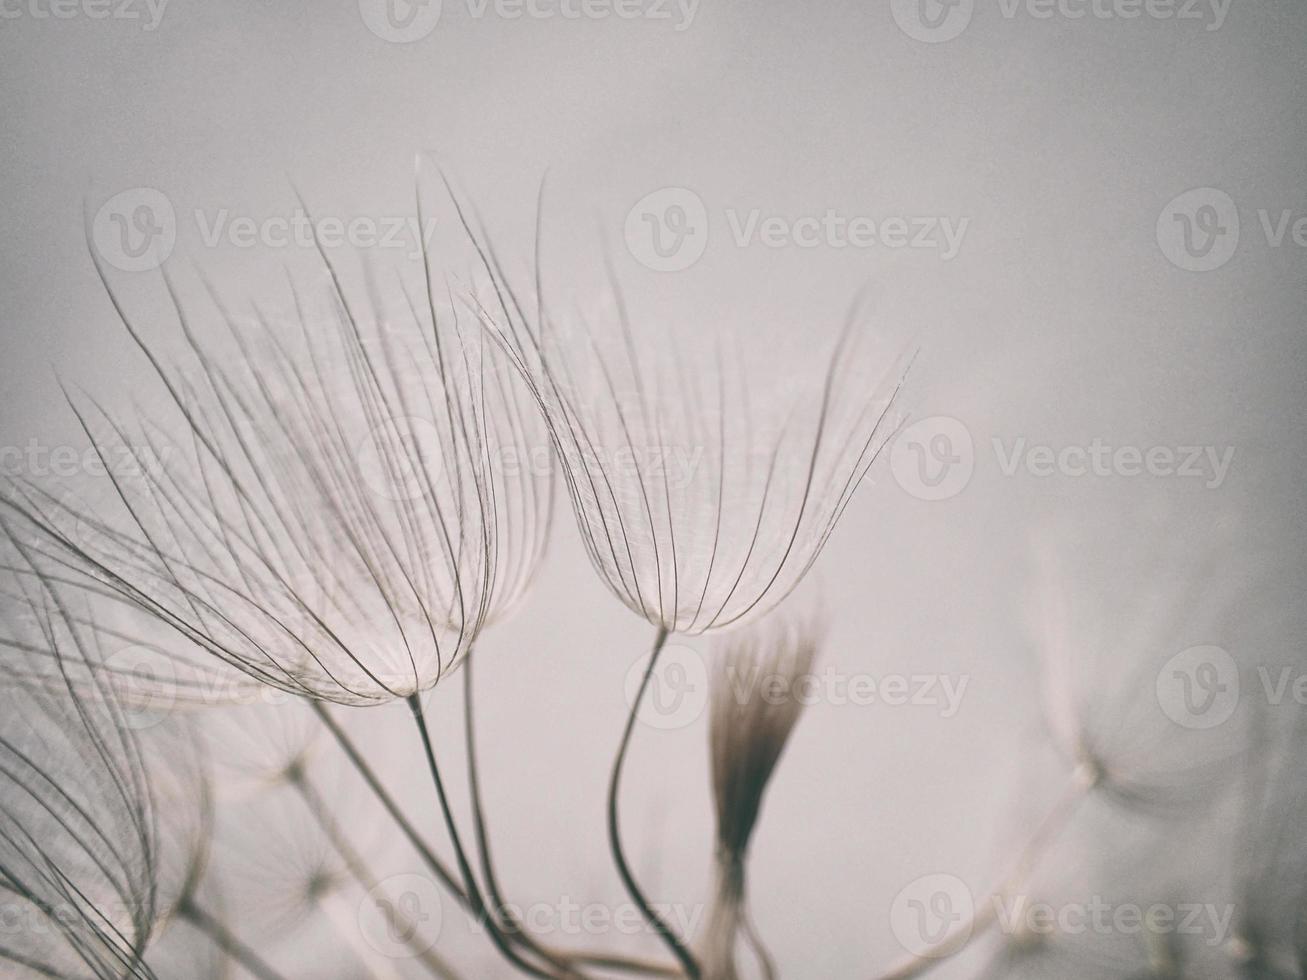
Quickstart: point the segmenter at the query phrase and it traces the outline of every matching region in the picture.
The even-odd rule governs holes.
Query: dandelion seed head
[[[309,297],[291,285],[299,319],[290,332],[257,315],[242,324],[211,286],[207,303],[186,302],[170,280],[182,352],[169,358],[128,319],[123,321],[154,369],[169,412],[123,418],[88,398],[72,401],[79,418],[102,455],[147,445],[164,465],[143,466],[135,479],[114,482],[125,511],[118,520],[73,510],[44,488],[14,481],[0,495],[8,519],[70,573],[175,631],[172,648],[223,661],[260,683],[297,695],[349,704],[375,704],[427,690],[464,658],[483,627],[512,607],[526,590],[545,548],[552,500],[552,473],[501,465],[508,451],[530,443],[539,422],[501,358],[466,309],[435,297],[444,284],[401,285],[407,320],[368,321],[332,272],[327,297]],[[92,527],[91,543],[69,528]]]

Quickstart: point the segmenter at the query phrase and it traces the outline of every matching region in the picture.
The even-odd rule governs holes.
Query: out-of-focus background
[[[1249,670],[1241,699],[1274,711],[1262,679],[1303,663],[1303,386],[1307,370],[1306,10],[1295,2],[1061,0],[781,3],[768,0],[245,2],[0,0],[0,173],[0,450],[8,473],[95,482],[61,384],[119,404],[158,398],[148,364],[116,318],[88,255],[87,223],[125,305],[152,335],[175,333],[156,257],[191,287],[198,268],[236,301],[284,302],[284,270],[312,277],[319,261],[295,230],[300,195],[312,220],[337,222],[331,254],[357,283],[364,265],[415,269],[415,156],[424,155],[424,183],[450,174],[510,255],[529,260],[539,195],[545,277],[581,309],[597,301],[607,254],[643,332],[728,330],[752,356],[779,369],[825,351],[860,290],[887,343],[921,347],[904,399],[904,433],[874,468],[814,572],[831,625],[821,665],[836,677],[931,684],[905,704],[826,691],[806,712],[771,787],[753,851],[751,909],[785,976],[868,977],[903,954],[902,890],[925,874],[953,875],[979,894],[998,878],[1063,786],[1042,699],[1040,594],[1063,587],[1084,612],[1051,629],[1091,715],[1112,720],[1159,708],[1161,666],[1193,647],[1218,647]],[[487,811],[509,897],[540,912],[557,942],[658,950],[653,940],[569,919],[569,903],[612,911],[624,900],[603,839],[604,783],[626,709],[624,690],[653,633],[600,585],[561,506],[554,545],[537,586],[514,616],[485,635],[477,678]],[[693,914],[706,897],[712,843],[703,686],[693,668],[712,658],[711,641],[676,639],[678,707],[637,727],[623,803],[632,855],[653,896]],[[1133,901],[1206,902],[1228,873],[1228,848],[1217,830],[1122,831],[1108,810],[1091,812],[1060,840],[1048,871],[1050,893],[1126,895]],[[432,806],[402,707],[370,710],[358,730],[416,808]],[[450,902],[438,946],[478,977],[503,971]],[[316,977],[356,976],[356,963],[299,933],[270,948],[279,964],[309,955]],[[459,787],[457,685],[431,696],[431,715]],[[1116,934],[1099,943],[1131,963],[1137,940]],[[1154,768],[1178,772],[1180,725]],[[1131,722],[1110,722],[1111,737],[1143,753]],[[979,955],[941,968],[940,975],[977,976]],[[382,824],[357,827],[363,840],[389,841]]]

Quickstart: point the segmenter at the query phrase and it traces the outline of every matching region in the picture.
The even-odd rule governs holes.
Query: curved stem
[[[224,953],[233,959],[259,980],[285,980],[282,975],[269,966],[255,951],[240,940],[219,921],[188,898],[177,907],[177,914],[205,935]]]
[[[680,976],[680,971],[674,966],[614,954],[582,951],[571,952],[544,945],[532,936],[504,899],[494,869],[482,802],[476,747],[472,670],[475,654],[471,653],[462,664],[465,708],[465,736],[469,775],[469,788],[476,841],[482,874],[491,903],[491,912],[501,915],[502,926],[509,934],[508,938],[515,940],[559,969],[566,970],[580,966],[658,976]]]
[[[751,913],[746,905],[742,922],[743,935],[756,957],[763,980],[776,980],[778,975],[775,960],[761,938]]]
[[[400,809],[346,733],[320,701],[312,700],[310,704],[349,760],[399,829],[427,866],[465,908],[471,908],[468,897],[452,874],[432,851]]]
[[[472,669],[476,651],[471,651],[462,665],[464,693],[464,731],[467,757],[469,789],[475,838],[481,871],[491,903],[489,913],[496,917],[496,922],[518,942],[559,969],[566,969],[566,963],[552,950],[545,948],[534,939],[504,900],[494,870],[482,804],[476,752],[472,678]]]
[[[451,840],[470,906],[479,923],[483,925],[498,951],[511,963],[530,976],[552,980],[555,976],[524,959],[503,936],[496,921],[488,912],[479,886],[473,873],[457,827],[434,753],[434,748],[424,717],[420,697],[415,693],[407,698],[425,753],[429,770],[438,799],[446,828]]]
[[[876,980],[907,980],[923,975],[960,952],[975,935],[989,928],[997,919],[998,899],[1028,877],[1045,848],[1056,839],[1097,783],[1097,776],[1078,768],[1071,784],[1058,800],[1021,851],[1010,874],[977,905],[972,915],[939,943],[935,956],[911,955],[878,976]]]
[[[666,627],[660,627],[647,665],[637,692],[632,702],[610,777],[607,806],[607,825],[610,847],[616,868],[629,896],[681,965],[689,980],[700,980],[700,967],[690,951],[652,907],[633,877],[623,852],[618,819],[618,800],[622,770],[639,709],[651,677],[669,634]]]

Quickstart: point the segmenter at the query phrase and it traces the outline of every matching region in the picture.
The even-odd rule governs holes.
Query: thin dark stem
[[[774,959],[761,938],[751,914],[746,907],[742,923],[744,935],[758,962],[759,969],[764,980],[776,980],[778,974]]]
[[[679,970],[673,966],[608,953],[569,952],[546,946],[532,937],[505,901],[495,873],[483,808],[476,748],[472,669],[475,658],[474,651],[462,664],[465,708],[465,734],[469,787],[475,834],[482,874],[492,905],[492,913],[497,912],[502,918],[503,927],[511,933],[510,937],[559,969],[575,971],[577,966],[590,966],[595,968],[657,976],[680,976]]]
[[[464,730],[467,758],[469,787],[475,838],[482,875],[491,903],[489,914],[496,917],[496,923],[522,945],[558,969],[567,970],[567,963],[554,951],[543,946],[533,938],[505,902],[494,871],[482,804],[476,752],[472,678],[472,667],[475,654],[471,652],[462,665],[464,690]]]
[[[629,896],[681,965],[689,980],[699,980],[700,968],[693,955],[652,907],[635,880],[623,852],[618,819],[618,802],[621,774],[640,705],[669,633],[666,627],[660,627],[647,665],[637,692],[632,702],[610,777],[607,807],[607,824],[610,847],[617,870]]]
[[[508,961],[530,976],[552,980],[556,975],[543,970],[526,960],[516,951],[499,930],[497,922],[489,913],[462,843],[434,753],[434,748],[424,717],[420,697],[415,693],[407,699],[421,739],[447,831],[451,840],[470,906],[479,923],[483,925],[495,946]]]
[[[256,953],[236,937],[221,923],[190,899],[186,899],[177,909],[177,914],[203,933],[223,952],[235,960],[251,974],[261,980],[286,980],[283,976],[272,968]]]
[[[351,740],[322,703],[312,699],[310,704],[380,803],[429,868],[449,891],[467,908],[472,908],[468,897],[452,874],[428,846],[378,779],[370,766],[356,748]]]

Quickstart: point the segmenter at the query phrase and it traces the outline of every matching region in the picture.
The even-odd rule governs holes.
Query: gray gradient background
[[[832,622],[826,663],[875,674],[947,671],[971,677],[962,711],[947,721],[928,708],[817,704],[805,715],[773,786],[754,848],[754,913],[789,976],[860,976],[899,953],[887,914],[897,889],[919,873],[946,870],[981,886],[1058,786],[1039,716],[1035,657],[1023,628],[1032,537],[1048,526],[1068,528],[1110,557],[1082,574],[1128,595],[1158,585],[1157,565],[1179,582],[1212,549],[1223,574],[1248,584],[1245,614],[1215,637],[1198,620],[1159,640],[1163,654],[1209,640],[1273,663],[1301,657],[1303,401],[1307,248],[1266,245],[1255,210],[1306,212],[1307,8],[1290,0],[1236,0],[1219,31],[1188,21],[1006,18],[986,4],[959,38],[932,46],[904,36],[885,2],[782,3],[704,0],[686,31],[666,22],[475,19],[451,0],[431,35],[411,45],[388,44],[366,30],[355,3],[171,2],[155,32],[119,20],[0,20],[1,167],[6,187],[0,199],[0,445],[80,445],[54,375],[113,397],[147,376],[95,280],[82,231],[82,207],[137,185],[163,190],[183,217],[199,207],[262,218],[294,207],[290,177],[319,215],[409,215],[415,151],[432,150],[509,237],[526,227],[543,172],[554,269],[583,260],[606,235],[637,312],[669,323],[727,325],[760,350],[789,352],[826,343],[855,290],[868,286],[879,322],[924,348],[906,405],[913,415],[960,418],[979,447],[975,475],[962,494],[939,503],[915,500],[878,464],[817,568]],[[587,566],[568,515],[560,510],[556,542],[539,583],[517,615],[485,638],[480,680],[488,804],[508,892],[521,900],[617,900],[601,826],[605,776],[624,713],[623,679],[653,633],[611,599]],[[705,888],[710,834],[704,720],[679,730],[638,729],[625,797],[628,841],[657,896],[695,901]],[[721,213],[731,207],[784,214],[953,215],[972,219],[961,253],[951,262],[910,250],[734,247]],[[1044,443],[1235,446],[1234,466],[1220,489],[1181,479],[1002,476],[990,446],[993,438]],[[620,244],[627,209],[664,185],[695,189],[713,214],[708,252],[691,270],[659,274],[640,267]],[[1240,206],[1244,237],[1232,261],[1212,273],[1189,273],[1167,262],[1153,235],[1159,213],[1175,195],[1200,185],[1223,188]],[[206,248],[185,216],[177,252],[235,291],[271,289],[283,262],[311,263],[304,250]],[[116,276],[137,311],[163,310],[158,276]],[[1099,857],[1092,837],[1061,855],[1070,875]],[[475,945],[450,926],[452,950]],[[1201,847],[1185,861],[1216,861]]]

